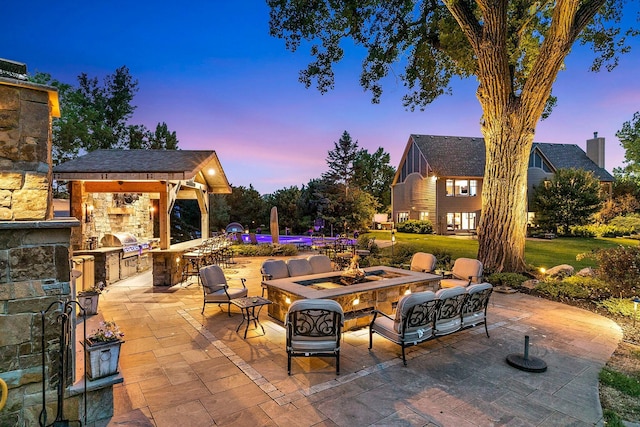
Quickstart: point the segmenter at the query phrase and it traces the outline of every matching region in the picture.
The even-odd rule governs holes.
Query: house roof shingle
[[[226,192],[230,191],[229,184],[215,151],[211,150],[127,150],[108,149],[93,151],[77,158],[58,165],[53,168],[55,179],[68,180],[97,179],[108,180],[186,180],[193,179],[199,176],[201,180],[205,180],[210,189],[217,189]],[[206,173],[212,167],[216,174]]]
[[[449,136],[423,135],[411,134],[411,138],[421,150],[434,173],[439,176],[483,177],[486,157],[485,156],[485,147],[483,138]],[[590,171],[601,181],[614,181],[613,176],[603,168],[598,167],[586,154],[581,148],[574,144],[538,143],[534,142],[532,150],[537,148],[551,164],[554,169],[569,168],[575,168]]]

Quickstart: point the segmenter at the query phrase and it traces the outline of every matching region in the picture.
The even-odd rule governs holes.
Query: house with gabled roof
[[[485,163],[485,147],[483,138],[448,136],[422,135],[411,134],[392,183],[392,220],[397,224],[410,219],[431,221],[437,234],[450,234],[475,232],[480,218],[482,188]],[[534,143],[531,150],[528,173],[528,190],[531,195],[533,187],[551,178],[557,169],[576,168],[590,171],[601,181],[603,192],[610,195],[614,177],[604,169],[604,139],[594,134],[594,138],[587,141],[587,153],[575,144],[564,144]]]

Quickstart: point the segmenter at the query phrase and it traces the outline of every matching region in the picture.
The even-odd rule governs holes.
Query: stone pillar
[[[70,237],[72,228],[81,225],[76,218],[53,219],[51,143],[51,119],[60,115],[56,88],[26,82],[26,66],[0,59],[0,377],[7,383],[9,390],[6,406],[0,413],[0,426],[39,425],[38,418],[42,408],[42,388],[44,382],[47,405],[47,425],[56,419],[57,386],[63,378],[59,378],[60,330],[53,314],[46,316],[46,329],[42,330],[42,313],[55,301],[68,301],[75,298],[70,272]],[[65,419],[80,420],[81,401],[70,386],[65,391]],[[103,411],[96,416],[103,418],[111,415],[113,407],[112,398],[102,399]],[[112,384],[92,392],[94,396],[112,395]],[[73,384],[75,367],[71,365],[64,382],[69,385]],[[45,336],[44,367],[42,362],[43,352],[41,341],[43,332]],[[84,420],[86,426],[95,420]],[[73,333],[72,344],[77,341]]]

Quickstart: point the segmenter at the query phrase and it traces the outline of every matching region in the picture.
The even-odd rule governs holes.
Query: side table
[[[254,321],[254,328],[261,327],[263,334],[266,334],[263,326],[259,320],[259,315],[263,306],[273,302],[263,297],[258,296],[248,297],[243,297],[229,300],[230,302],[241,309],[243,317],[241,322],[236,329],[236,333],[246,321],[246,325],[244,335],[244,339],[246,339],[247,334],[250,322]]]

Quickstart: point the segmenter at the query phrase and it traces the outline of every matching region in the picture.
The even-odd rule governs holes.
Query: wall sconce
[[[153,206],[149,206],[149,219],[152,223],[153,221],[153,216],[155,211],[155,207]]]
[[[90,223],[92,221],[93,217],[93,213],[94,209],[93,205],[90,204],[86,204],[85,207],[85,221],[86,223]]]

